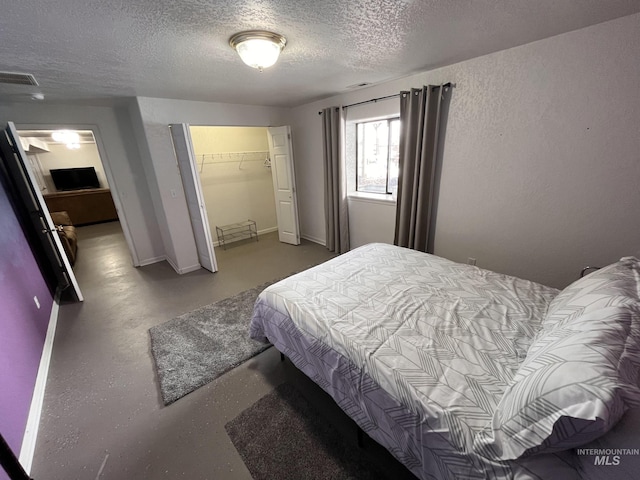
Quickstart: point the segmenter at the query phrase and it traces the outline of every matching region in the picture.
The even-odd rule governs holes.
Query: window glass
[[[399,132],[400,124],[399,119],[385,119],[375,121],[358,123],[356,132],[357,140],[357,165],[356,190],[362,192],[386,194],[393,194],[397,192],[398,163],[399,149]]]

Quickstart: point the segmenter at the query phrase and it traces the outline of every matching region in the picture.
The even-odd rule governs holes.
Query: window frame
[[[354,193],[358,194],[373,195],[378,195],[390,197],[395,195],[394,191],[390,191],[389,185],[390,175],[390,163],[392,140],[392,132],[391,123],[397,121],[400,127],[401,127],[399,115],[392,115],[394,116],[372,119],[364,119],[354,122],[355,130],[355,188]],[[359,172],[360,163],[359,158],[359,135],[360,125],[377,122],[386,122],[387,126],[387,150],[386,167],[385,188],[384,192],[376,191],[378,192],[371,191],[359,190],[359,181],[360,177]],[[399,129],[398,143],[400,139],[400,131]]]

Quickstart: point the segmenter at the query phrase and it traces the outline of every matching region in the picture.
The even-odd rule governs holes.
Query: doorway
[[[117,223],[118,227],[110,230],[124,233],[134,265],[136,261],[135,251],[132,247],[127,226],[121,217],[117,197],[111,189],[112,183],[110,171],[102,159],[100,140],[90,128],[48,127],[20,128],[17,132],[33,174],[34,179],[48,209],[59,235],[67,257],[73,266],[82,248],[78,243],[76,229],[91,225],[110,222]]]

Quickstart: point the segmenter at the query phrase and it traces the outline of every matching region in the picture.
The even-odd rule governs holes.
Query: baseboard
[[[173,260],[168,257],[164,258],[176,272],[180,275],[199,270],[202,266],[200,264],[196,264],[191,266],[180,268],[173,262]]]
[[[163,255],[163,256],[154,257],[152,258],[141,261],[136,265],[134,266],[139,267],[140,267],[149,265],[163,261],[167,259],[167,257]]]
[[[35,449],[45,390],[49,369],[58,317],[60,292],[61,291],[57,291],[54,297],[48,326],[38,371],[28,417],[19,457],[19,461],[28,475],[31,469]]]
[[[309,235],[303,234],[301,234],[301,238],[308,240],[315,243],[319,244],[323,246],[326,246],[326,240],[315,237]]]
[[[261,230],[258,231],[258,235],[260,235],[270,233],[276,231],[278,231],[278,227],[276,226],[274,227],[272,227]]]
[[[179,270],[179,269],[175,263],[174,264],[173,260],[168,257],[165,257],[164,260],[177,272],[175,273],[180,273]]]
[[[191,266],[179,269],[176,271],[180,274],[184,274],[199,270],[200,269],[202,268],[200,264],[196,264]]]

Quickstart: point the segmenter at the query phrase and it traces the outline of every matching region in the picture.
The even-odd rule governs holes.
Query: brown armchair
[[[77,236],[76,229],[73,225],[67,212],[65,211],[61,211],[59,212],[51,212],[50,214],[55,226],[63,247],[71,265],[74,265],[77,254]]]

